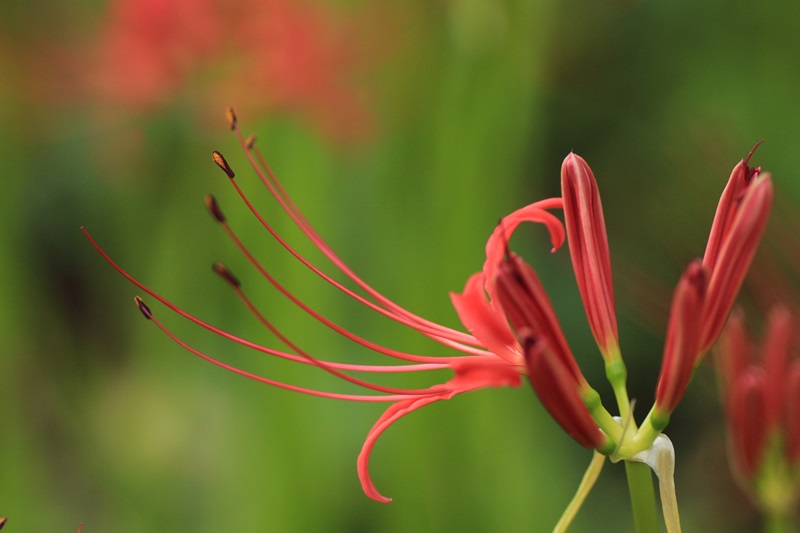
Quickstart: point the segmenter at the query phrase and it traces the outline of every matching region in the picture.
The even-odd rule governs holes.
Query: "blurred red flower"
[[[361,41],[363,23],[372,22],[366,13],[359,12],[346,20],[336,17],[334,12],[312,3],[293,0],[248,1],[231,4],[216,0],[113,0],[93,45],[97,52],[96,62],[85,65],[90,93],[101,101],[139,113],[160,108],[179,100],[212,109],[233,101],[250,113],[283,111],[299,115],[325,134],[339,139],[362,135],[369,131],[370,113],[353,79],[365,66],[367,55],[358,51],[371,48]]]

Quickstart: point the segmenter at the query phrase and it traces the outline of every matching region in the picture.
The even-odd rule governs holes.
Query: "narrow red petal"
[[[618,335],[611,270],[609,249],[600,196],[594,175],[585,160],[571,152],[563,161],[561,179],[566,231],[574,271],[591,330],[599,347],[605,356],[618,348]]]
[[[748,167],[749,161],[755,151],[761,143],[759,142],[751,151],[749,155],[735,166],[720,198],[716,211],[703,260],[704,267],[710,271],[715,268],[725,236],[728,234],[740,202],[746,191],[754,178],[758,177],[761,169]]]
[[[529,379],[535,391],[545,407],[562,428],[581,445],[593,449],[603,448],[608,442],[608,438],[599,428],[583,402],[580,393],[581,388],[587,385],[574,379],[570,372],[552,352],[546,340],[536,338],[523,331],[521,335],[527,363],[529,368]]]
[[[515,387],[520,386],[522,381],[520,373],[522,369],[490,356],[483,357],[463,357],[452,362],[450,366],[456,375],[446,383],[445,387],[460,393],[483,388]]]
[[[674,410],[681,398],[690,380],[700,353],[700,341],[701,323],[706,284],[706,278],[702,263],[698,258],[687,267],[678,284],[673,297],[661,370],[656,392],[656,409],[659,413],[668,415]]]
[[[486,248],[486,259],[483,266],[483,273],[488,284],[486,289],[490,296],[491,301],[495,301],[493,282],[496,276],[496,272],[507,250],[509,240],[516,229],[522,222],[531,222],[545,225],[550,235],[552,246],[551,252],[555,252],[563,245],[565,238],[565,230],[560,220],[546,210],[562,208],[563,202],[561,198],[553,198],[533,203],[518,210],[503,218],[487,241]]]
[[[767,173],[754,179],[741,201],[730,227],[723,238],[718,257],[711,270],[707,269],[710,275],[704,312],[704,329],[702,335],[702,351],[706,352],[716,340],[728,318],[732,306],[757,249],[766,226],[772,204],[773,196],[772,181]]]
[[[567,368],[575,380],[582,381],[583,377],[566,340],[551,303],[534,270],[516,255],[510,254],[500,266],[495,283],[498,301],[509,320],[516,330],[518,338],[521,330],[526,329],[538,338],[546,340],[555,357],[559,358],[562,365]]]
[[[369,470],[369,462],[373,448],[378,438],[382,435],[384,431],[401,418],[422,407],[440,400],[449,399],[453,394],[440,394],[436,395],[397,402],[389,407],[377,421],[368,434],[363,445],[357,461],[357,469],[362,488],[367,496],[381,503],[390,503],[391,499],[384,496],[378,491],[371,478]]]
[[[451,299],[454,306],[462,323],[481,344],[491,352],[509,363],[523,364],[521,349],[504,316],[499,316],[489,304],[484,288],[485,284],[483,273],[477,273],[470,277],[463,292],[459,294],[451,293]]]

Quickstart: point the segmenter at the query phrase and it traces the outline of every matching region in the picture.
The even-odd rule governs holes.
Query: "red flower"
[[[168,330],[138,296],[135,300],[142,314],[187,351],[238,374],[276,387],[328,398],[391,404],[369,432],[358,460],[358,472],[365,494],[379,501],[388,502],[374,487],[369,474],[369,458],[376,440],[391,424],[420,407],[480,388],[521,385],[521,375],[528,375],[535,392],[558,423],[580,444],[625,460],[650,447],[683,392],[704,343],[717,335],[707,320],[727,313],[765,225],[772,193],[770,178],[752,172],[742,199],[721,209],[732,213],[711,230],[720,245],[708,248],[709,265],[692,262],[676,290],[657,399],[649,424],[638,428],[630,415],[625,380],[625,369],[619,352],[607,239],[598,190],[591,170],[582,159],[571,153],[562,166],[563,197],[544,200],[525,206],[504,218],[488,239],[483,269],[469,278],[462,293],[450,297],[467,333],[433,323],[397,305],[357,276],[308,222],[283,189],[252,140],[243,138],[231,109],[227,117],[259,179],[299,229],[361,293],[338,282],[304,258],[272,228],[241,190],[234,172],[221,153],[213,152],[213,161],[223,170],[238,194],[267,232],[304,266],[349,297],[387,317],[414,330],[460,355],[431,356],[398,351],[362,338],[322,316],[276,280],[239,240],[213,196],[205,197],[208,210],[237,248],[265,280],[303,311],[338,334],[398,363],[369,365],[334,362],[308,353],[278,330],[247,296],[237,278],[220,262],[212,267],[247,307],[285,346],[285,350],[262,346],[219,329],[186,312],[124,272],[83,230],[103,257],[126,278],[169,309],[196,324],[231,341],[260,352],[314,367],[362,388],[370,394],[346,394],[305,388],[246,372],[194,348]],[[508,238],[523,221],[546,226],[555,252],[569,236],[572,262],[591,327],[606,362],[607,373],[616,394],[623,423],[614,420],[582,374],[569,347],[549,299],[534,270],[508,250]],[[381,386],[352,374],[418,372],[444,369],[453,371],[453,378],[426,388],[412,389]],[[548,210],[563,208],[567,230]]]
[[[794,355],[797,340],[796,327],[788,310],[778,306],[769,313],[761,345],[755,346],[745,328],[743,315],[740,311],[732,315],[722,335],[718,346],[717,359],[722,393],[728,424],[728,436],[730,453],[737,479],[764,509],[775,511],[787,511],[782,506],[794,501],[798,495],[798,467],[800,463],[800,427],[798,407],[800,399],[800,361]]]
[[[377,312],[418,332],[461,355],[431,356],[403,352],[379,345],[346,330],[318,313],[278,282],[247,249],[230,226],[215,199],[209,195],[205,200],[209,211],[237,247],[266,280],[301,309],[327,327],[353,341],[395,361],[395,364],[369,365],[332,362],[308,353],[274,327],[245,293],[238,279],[220,262],[213,265],[214,271],[225,280],[250,311],[287,347],[285,351],[259,345],[214,327],[175,305],[131,276],[115,263],[84,230],[90,241],[110,264],[135,285],[171,310],[198,325],[229,340],[260,352],[315,367],[361,387],[370,394],[348,394],[310,389],[256,375],[222,362],[190,345],[173,334],[154,314],[140,297],[135,300],[143,315],[186,350],[212,363],[249,378],[277,387],[322,397],[364,402],[385,402],[391,404],[369,432],[358,460],[358,471],[365,494],[381,502],[391,501],[379,493],[372,483],[368,470],[370,454],[378,437],[397,420],[423,406],[483,387],[519,386],[527,368],[522,350],[495,299],[487,300],[487,280],[494,279],[504,244],[498,231],[491,237],[487,246],[487,260],[484,271],[471,277],[462,294],[451,294],[455,308],[470,333],[461,332],[429,321],[397,305],[360,278],[333,251],[294,205],[252,141],[243,139],[233,114],[229,111],[229,120],[259,178],[287,214],[302,231],[343,274],[368,296],[362,296],[314,266],[278,235],[255,208],[239,187],[234,172],[221,154],[215,151],[212,158],[225,172],[233,186],[256,218],[273,237],[304,266],[348,296]],[[422,389],[395,388],[376,384],[351,374],[419,372],[448,369],[454,374],[450,380]],[[551,233],[554,247],[560,246],[564,239],[564,230],[559,220],[543,209],[561,206],[561,199],[551,199],[528,206],[507,217],[504,223],[511,228],[525,219],[544,223]]]
[[[698,262],[691,265],[675,292],[669,320],[667,340],[657,390],[652,422],[659,431],[666,425],[670,414],[679,401],[697,365],[719,336],[728,316],[763,235],[772,205],[773,189],[769,174],[761,175],[760,169],[746,166],[757,145],[747,157],[735,167],[721,197],[712,226],[705,254],[702,260],[702,273]]]
[[[717,339],[727,320],[731,308],[763,234],[772,204],[773,190],[769,175],[761,175],[761,167],[753,168],[748,166],[749,161],[759,144],[735,167],[718,205],[703,260],[703,266],[708,275],[708,296],[704,313],[704,325],[701,344],[702,352],[707,351]]]
[[[222,29],[214,0],[117,0],[111,4],[98,47],[101,55],[101,62],[96,74],[99,87],[103,95],[111,101],[142,110],[164,103],[173,97],[190,74],[209,62],[222,44]]]
[[[197,99],[204,102],[215,99],[229,100],[232,95],[253,111],[289,111],[309,121],[324,133],[336,138],[352,138],[366,133],[371,123],[370,114],[353,82],[354,75],[364,70],[367,44],[359,41],[359,27],[377,23],[360,13],[346,23],[335,19],[332,12],[312,3],[295,0],[261,0],[232,4],[217,0],[114,0],[94,45],[98,56],[97,63],[83,65],[95,98],[139,112],[150,110],[180,99],[191,102],[191,91],[211,93]]]

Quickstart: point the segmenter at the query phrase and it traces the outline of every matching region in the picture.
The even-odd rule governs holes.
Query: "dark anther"
[[[235,174],[228,164],[227,162],[220,152],[214,151],[212,154],[212,158],[215,163],[223,170],[230,179],[234,179]]]
[[[226,107],[226,118],[228,123],[231,130],[235,130],[237,122],[237,118],[235,113],[232,107]]]
[[[237,289],[241,286],[240,282],[231,272],[226,266],[219,262],[215,262],[212,266],[212,269],[221,277],[232,286]]]
[[[143,301],[139,296],[135,296],[135,301],[140,311],[145,318],[149,320],[152,319],[152,314],[149,308]]]
[[[257,139],[255,135],[249,135],[245,142],[245,145],[248,150],[252,150],[254,146]]]
[[[213,217],[219,222],[224,223],[226,219],[219,206],[214,196],[208,193],[205,197],[205,203],[207,208]]]

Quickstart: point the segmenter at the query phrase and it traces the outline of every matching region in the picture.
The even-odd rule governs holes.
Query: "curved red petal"
[[[485,282],[483,273],[476,273],[469,278],[461,294],[451,293],[451,300],[462,323],[483,346],[500,358],[511,363],[522,364],[521,349],[506,320],[502,314],[498,314],[500,308],[490,306],[484,290]]]
[[[402,417],[426,405],[451,397],[456,393],[443,393],[402,401],[394,404],[387,409],[371,429],[363,445],[357,461],[358,474],[363,490],[367,496],[381,503],[390,503],[391,499],[384,496],[376,489],[369,472],[369,462],[372,450],[377,440],[383,432]]]
[[[519,387],[522,381],[520,374],[521,368],[490,356],[483,357],[465,357],[454,360],[450,365],[456,375],[444,386],[449,389],[461,393],[482,388],[497,387]]]
[[[550,235],[552,246],[552,252],[556,251],[563,245],[566,235],[564,227],[561,221],[545,209],[555,209],[563,207],[563,202],[561,198],[552,198],[533,203],[520,209],[503,218],[487,241],[486,248],[486,258],[483,268],[484,280],[491,282],[496,275],[496,271],[507,249],[508,240],[519,225],[524,222],[531,222],[545,225]],[[487,285],[486,289],[492,301],[496,301],[493,287]]]

